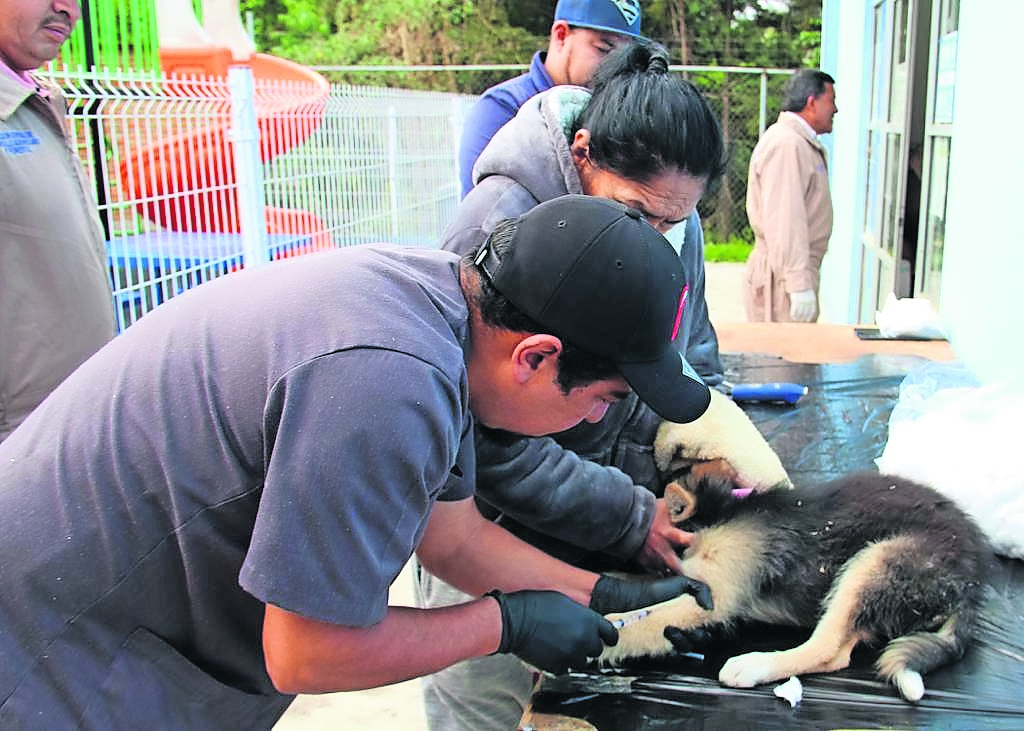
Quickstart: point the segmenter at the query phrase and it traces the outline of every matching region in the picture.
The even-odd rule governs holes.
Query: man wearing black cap
[[[486,89],[464,118],[459,153],[459,162],[461,190],[463,198],[474,185],[473,170],[475,162],[496,132],[515,115],[524,103],[533,96],[557,85],[586,85],[603,59],[614,49],[641,35],[642,15],[639,0],[559,0],[556,6],[547,50],[535,53],[528,72]]]
[[[632,583],[578,569],[546,556],[480,516],[474,505],[474,424],[536,436],[602,418],[610,403],[634,390],[667,420],[687,420],[707,407],[708,388],[688,374],[671,343],[683,289],[682,271],[672,247],[636,213],[604,199],[568,195],[498,226],[475,256],[389,246],[361,246],[234,273],[173,298],[110,343],[73,374],[0,447],[0,728],[270,728],[296,694],[374,687],[429,673],[468,658],[508,652],[553,673],[582,664],[618,636],[601,614],[643,606],[689,591],[708,607],[706,588],[681,577]],[[431,611],[387,606],[388,588],[414,550],[430,571],[479,598]]]

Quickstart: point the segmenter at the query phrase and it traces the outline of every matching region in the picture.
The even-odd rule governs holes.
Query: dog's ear
[[[667,477],[673,474],[685,471],[692,467],[698,461],[690,457],[685,456],[681,447],[676,447],[670,450],[667,449],[657,456],[660,458],[656,460],[656,466],[663,478]]]
[[[703,480],[714,483],[721,482],[728,482],[732,486],[736,486],[737,474],[729,462],[723,459],[713,459],[695,463],[690,467],[687,479],[689,489],[695,493],[699,492],[698,483]]]
[[[692,531],[699,526],[707,527],[721,520],[740,499],[733,491],[737,484],[725,473],[714,469],[706,471],[691,469],[675,476],[675,480],[665,488],[666,504],[672,524],[682,528],[683,521],[688,522],[684,529]]]
[[[670,519],[674,526],[679,526],[692,517],[696,510],[697,500],[695,494],[685,487],[677,480],[666,485],[664,496]]]

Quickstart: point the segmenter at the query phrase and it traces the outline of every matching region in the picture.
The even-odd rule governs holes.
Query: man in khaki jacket
[[[819,314],[818,297],[820,267],[831,234],[833,213],[829,189],[826,153],[817,136],[832,131],[832,119],[836,113],[834,79],[828,74],[816,69],[801,69],[792,76],[786,87],[782,110],[776,123],[767,129],[753,151],[749,169],[746,206],[748,217],[756,238],[746,269],[745,309],[749,321],[780,321],[815,322]]]
[[[0,205],[0,441],[4,440],[57,385],[115,334],[114,309],[108,276],[105,245],[93,197],[66,127],[65,101],[57,88],[32,74],[35,69],[53,59],[81,16],[77,0],[0,0]]]

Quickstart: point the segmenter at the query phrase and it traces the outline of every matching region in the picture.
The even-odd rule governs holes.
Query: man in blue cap
[[[461,191],[463,198],[473,186],[473,165],[496,131],[515,115],[527,99],[556,85],[571,84],[586,85],[601,60],[617,47],[640,35],[641,15],[639,0],[559,0],[556,7],[547,52],[537,52],[533,58],[528,72],[494,86],[485,91],[466,117],[460,142],[459,157]]]

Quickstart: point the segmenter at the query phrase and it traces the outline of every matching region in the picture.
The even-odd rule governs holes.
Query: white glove
[[[790,303],[790,317],[793,322],[816,322],[818,315],[818,306],[816,294],[813,290],[803,290],[789,293]]]
[[[712,388],[709,408],[699,419],[686,425],[663,421],[654,440],[654,456],[657,467],[664,474],[702,462],[724,459],[736,474],[735,480],[739,486],[759,491],[778,487],[791,488],[792,484],[779,458],[743,410],[728,397]]]

